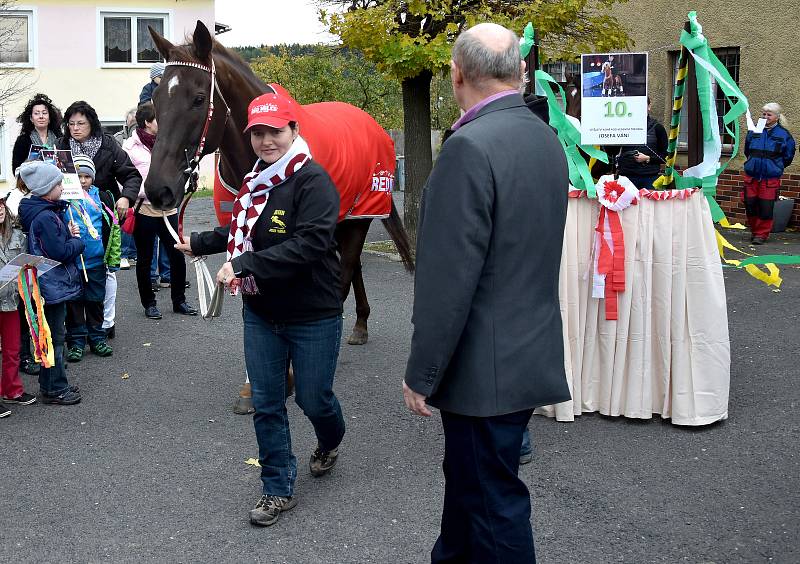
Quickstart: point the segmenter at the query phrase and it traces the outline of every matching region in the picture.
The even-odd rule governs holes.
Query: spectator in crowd
[[[33,145],[43,146],[49,149],[53,149],[60,134],[61,122],[61,112],[52,102],[50,98],[44,94],[39,93],[29,100],[23,112],[16,119],[21,125],[21,131],[14,144],[12,156],[12,170],[16,170],[27,158]]]
[[[0,337],[2,348],[2,371],[0,375],[0,418],[7,416],[12,412],[4,404],[30,405],[36,401],[36,396],[25,392],[19,373],[20,325],[18,307],[20,300],[15,279],[0,287]],[[0,192],[0,269],[12,259],[26,250],[26,241],[22,232],[14,223],[14,218],[6,206],[6,201],[13,188],[9,187]]]
[[[122,232],[121,263],[121,269],[127,270],[136,264],[137,253],[133,236],[125,232]],[[120,132],[114,133],[114,138],[120,146],[129,138],[136,125],[135,115],[136,113],[136,108],[132,108],[126,113],[125,120],[125,124]],[[108,304],[105,309],[107,314],[110,314]],[[108,327],[113,327],[113,315],[111,323]]]
[[[58,149],[71,149],[74,155],[82,154],[91,158],[95,165],[96,173],[94,184],[100,191],[110,191],[117,201],[121,195],[120,188],[136,193],[140,189],[142,178],[126,154],[111,136],[104,133],[95,109],[84,101],[77,101],[68,107],[64,116],[64,136],[58,141]],[[136,251],[128,246],[123,245],[122,254],[121,269],[130,268],[131,255],[136,256]],[[106,303],[104,307],[106,311],[114,311],[113,304]],[[109,326],[107,319],[103,324]]]
[[[748,131],[745,142],[744,151],[747,159],[744,165],[744,191],[743,196],[747,220],[752,234],[751,243],[755,245],[765,244],[770,234],[773,226],[774,205],[777,199],[784,169],[792,163],[796,149],[795,141],[787,128],[788,124],[780,105],[773,102],[762,106],[762,117],[767,120],[763,132]]]
[[[639,189],[653,189],[653,182],[659,177],[661,164],[665,162],[667,153],[668,137],[664,126],[649,114],[651,110],[651,101],[648,96],[647,136],[646,144],[635,146],[624,146],[619,150],[618,173],[625,176]]]
[[[93,353],[101,357],[112,356],[113,350],[107,343],[107,333],[103,328],[107,270],[115,271],[119,266],[120,231],[114,210],[115,202],[111,193],[107,191],[101,192],[93,183],[95,172],[94,163],[88,156],[78,155],[73,158],[84,195],[83,199],[70,201],[69,217],[79,226],[79,235],[85,246],[84,251],[75,264],[85,270],[81,298],[67,302],[66,327],[67,361],[77,362],[82,359],[87,343]]]
[[[18,311],[20,322],[20,370],[30,375],[38,375],[40,367],[32,354],[30,332],[24,307],[24,303],[20,299]],[[38,158],[24,162],[15,170],[16,186],[11,192],[5,200],[6,208],[16,218],[19,214],[19,205],[23,198],[29,197],[30,193],[20,174],[20,168],[30,162],[38,162]]]
[[[297,473],[286,407],[289,361],[294,369],[296,401],[311,422],[318,442],[309,462],[311,475],[321,476],[329,472],[337,462],[339,446],[345,432],[345,422],[333,386],[342,330],[339,263],[334,236],[339,210],[339,194],[325,170],[315,162],[300,132],[291,101],[275,94],[265,94],[250,102],[247,132],[258,160],[252,172],[246,176],[235,202],[232,225],[192,235],[190,244],[179,244],[175,247],[193,256],[227,252],[227,260],[217,274],[217,281],[244,293],[244,358],[252,387],[255,428],[261,468],[262,495],[249,517],[252,524],[263,526],[273,525],[282,513],[298,504],[293,492]]]
[[[20,218],[23,230],[28,233],[28,253],[46,257],[60,262],[57,266],[40,276],[38,280],[44,305],[44,314],[51,334],[54,363],[51,367],[42,366],[39,374],[40,400],[44,404],[73,405],[81,402],[81,395],[76,386],[70,386],[66,374],[64,352],[66,302],[78,298],[81,293],[81,273],[74,262],[84,250],[84,244],[79,235],[79,227],[73,222],[68,224],[64,214],[68,204],[61,199],[63,174],[53,164],[42,162],[32,162],[21,168],[20,174],[32,195],[20,202]]]
[[[161,62],[157,62],[151,66],[149,75],[151,81],[142,88],[139,98],[139,105],[152,101],[153,93],[160,83],[165,69],[165,64]]]
[[[139,201],[140,205],[134,205],[136,220],[133,234],[139,256],[136,266],[136,275],[140,298],[147,318],[154,319],[161,319],[162,315],[157,305],[154,291],[159,286],[151,280],[151,269],[156,237],[170,241],[171,237],[165,223],[165,216],[177,233],[178,226],[177,208],[164,213],[151,206],[144,192],[144,182],[135,196],[128,200]],[[139,106],[136,113],[137,126],[123,146],[142,177],[146,179],[150,165],[152,148],[155,143],[158,127],[152,102],[148,102]],[[197,315],[197,310],[188,304],[185,297],[186,265],[184,255],[170,244],[166,250],[169,259],[171,276],[171,295],[174,312],[185,315]]]
[[[570,399],[565,373],[558,280],[567,204],[568,171],[564,153],[553,130],[529,111],[519,91],[524,70],[515,33],[495,24],[480,24],[459,35],[452,49],[451,80],[456,101],[465,114],[453,125],[454,133],[445,142],[425,188],[418,230],[412,343],[403,388],[405,403],[414,414],[431,416],[427,403],[440,409],[445,439],[444,463],[445,491],[440,535],[431,553],[431,562],[535,562],[529,491],[517,475],[524,432],[534,408]]]
[[[132,131],[135,127],[135,118],[136,108],[132,108],[126,112],[123,125],[120,131],[114,134],[113,137],[121,147],[125,139],[129,138]]]

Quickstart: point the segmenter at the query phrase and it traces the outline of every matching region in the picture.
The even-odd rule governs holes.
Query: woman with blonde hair
[[[790,165],[794,157],[796,147],[794,139],[787,129],[787,121],[779,104],[773,102],[763,105],[762,116],[767,122],[762,132],[749,131],[746,138],[744,151],[747,159],[744,165],[744,186],[743,197],[747,219],[752,235],[751,243],[755,245],[765,244],[773,227],[773,215],[775,202],[777,198],[784,169]]]

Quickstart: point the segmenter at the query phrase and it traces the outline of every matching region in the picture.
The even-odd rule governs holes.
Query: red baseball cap
[[[248,108],[248,121],[247,126],[244,131],[246,132],[255,125],[264,125],[278,129],[285,127],[290,121],[297,121],[294,111],[294,105],[291,100],[274,93],[267,93],[259,96],[252,101]]]

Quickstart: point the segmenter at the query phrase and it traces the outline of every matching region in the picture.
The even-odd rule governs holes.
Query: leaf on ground
[[[126,371],[126,373],[123,373],[121,378],[124,379],[129,379],[129,375]]]
[[[256,458],[248,458],[245,462],[245,464],[260,467],[260,464]]]
[[[147,342],[149,343],[144,343],[143,346],[146,347],[150,347],[151,345],[151,343]]]

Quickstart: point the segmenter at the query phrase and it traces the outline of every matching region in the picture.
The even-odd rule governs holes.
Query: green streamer
[[[745,259],[740,262],[739,267],[744,267],[751,264],[760,265],[772,263],[775,264],[781,264],[788,265],[800,263],[800,255],[759,255],[761,256],[756,256]]]

